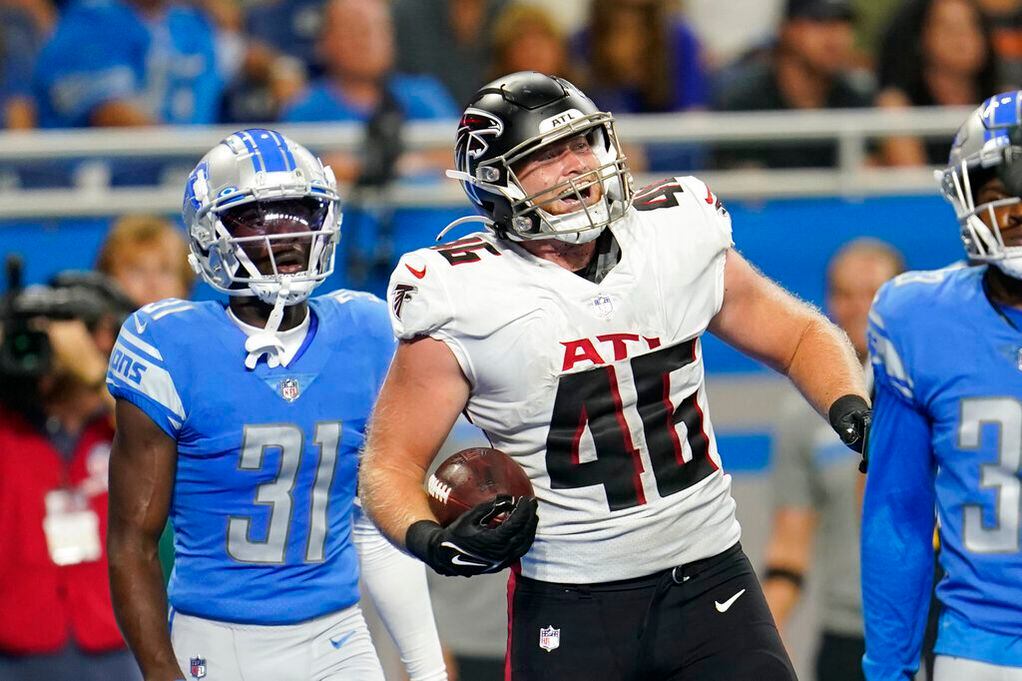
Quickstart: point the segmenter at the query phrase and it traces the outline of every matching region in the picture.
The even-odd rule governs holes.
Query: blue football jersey
[[[88,126],[91,113],[99,105],[114,100],[128,100],[161,124],[208,124],[216,121],[224,80],[219,68],[215,29],[203,13],[186,3],[170,2],[156,17],[147,17],[126,0],[76,0],[64,8],[51,38],[39,54],[33,78],[41,128]]]
[[[246,337],[220,303],[166,300],[143,307],[124,323],[110,361],[107,383],[112,394],[139,407],[179,444],[171,517],[175,530],[176,563],[168,588],[170,603],[177,611],[210,619],[263,625],[296,623],[347,607],[357,602],[358,560],[350,535],[359,454],[364,441],[366,423],[395,346],[384,302],[367,294],[342,291],[310,300],[311,316],[307,338],[288,366],[270,369],[263,360],[251,371],[244,367]]]
[[[876,296],[870,318],[869,341],[877,391],[870,450],[871,456],[863,518],[862,578],[867,640],[866,668],[869,678],[904,678],[918,659],[931,580],[932,532],[936,518],[941,542],[940,559],[945,575],[936,588],[942,611],[936,652],[1001,665],[1022,665],[1022,561],[1020,529],[1022,470],[1022,312],[995,307],[983,292],[984,267],[961,267],[935,271],[905,273],[884,286]]]

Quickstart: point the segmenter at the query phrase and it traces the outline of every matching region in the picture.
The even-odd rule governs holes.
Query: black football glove
[[[841,439],[848,447],[862,455],[859,465],[860,472],[866,473],[868,465],[868,451],[869,433],[871,425],[871,409],[864,399],[857,395],[850,394],[837,399],[830,408],[828,414],[830,423]]]
[[[465,512],[446,528],[431,520],[419,520],[408,528],[405,539],[407,549],[439,574],[447,576],[458,575],[468,577],[479,574],[497,572],[507,567],[526,553],[534,540],[538,522],[536,498],[522,497],[516,503],[510,496],[500,495],[492,501],[479,504]],[[507,514],[503,522],[493,527],[489,526],[490,522],[502,514]]]

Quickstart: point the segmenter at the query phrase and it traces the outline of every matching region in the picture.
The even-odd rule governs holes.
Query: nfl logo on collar
[[[193,679],[200,679],[206,677],[206,660],[202,657],[193,657],[189,659],[190,667],[190,674]]]
[[[280,384],[280,394],[286,401],[291,402],[295,401],[299,397],[300,391],[300,386],[298,381],[294,378],[285,378]]]
[[[539,647],[545,651],[550,652],[559,647],[560,639],[560,630],[552,627],[552,625],[545,628],[540,628]]]

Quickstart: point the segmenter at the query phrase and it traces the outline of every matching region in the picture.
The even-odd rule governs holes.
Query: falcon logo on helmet
[[[501,120],[488,112],[470,107],[464,113],[460,121],[455,148],[456,164],[458,168],[466,168],[489,151],[491,141],[503,134],[504,126]],[[476,192],[473,184],[463,181],[462,185],[471,201],[478,206],[482,206],[482,197]],[[496,173],[492,172],[478,179],[493,182],[499,179]]]
[[[477,159],[489,149],[489,143],[487,138],[499,137],[503,132],[504,127],[502,121],[488,112],[470,107],[465,112],[460,120],[456,145],[456,154],[464,154],[472,159]]]

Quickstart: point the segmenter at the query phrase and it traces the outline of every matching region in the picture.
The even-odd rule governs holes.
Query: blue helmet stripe
[[[270,133],[276,141],[279,149],[283,155],[288,172],[294,170],[298,167],[292,153],[282,135],[275,131],[269,130]]]
[[[266,172],[282,172],[290,170],[287,166],[286,159],[278,143],[270,131],[263,129],[251,129],[244,131],[253,141],[259,153]]]
[[[1015,92],[998,94],[985,100],[980,109],[984,127],[984,142],[1003,137],[1007,138],[1010,130],[1022,124],[1022,110],[1020,110],[1020,92]]]
[[[262,158],[262,155],[255,145],[248,131],[247,130],[236,133],[237,137],[242,141],[251,155],[253,166],[255,171],[258,172],[265,170]]]

